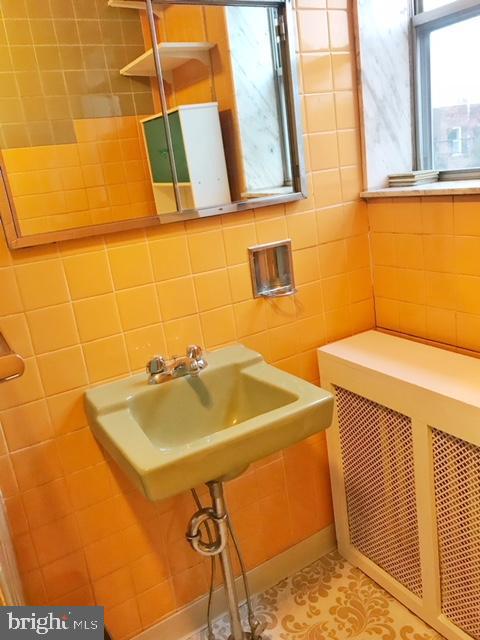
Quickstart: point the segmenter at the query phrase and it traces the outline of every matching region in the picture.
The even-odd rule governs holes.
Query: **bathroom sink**
[[[151,500],[163,499],[211,480],[224,480],[242,473],[252,462],[327,428],[332,418],[333,399],[330,393],[267,364],[259,354],[239,344],[206,354],[209,365],[200,375],[168,379],[158,385],[148,385],[146,374],[139,374],[86,391],[87,414],[95,436],[141,491]]]

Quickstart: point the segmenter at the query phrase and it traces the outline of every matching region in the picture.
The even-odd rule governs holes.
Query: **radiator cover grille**
[[[335,386],[339,429],[342,452],[351,543],[363,554],[378,565],[417,596],[422,597],[422,587],[413,459],[412,424],[409,417],[362,397],[339,386]]]
[[[432,429],[434,464],[435,492],[440,561],[442,612],[453,622],[471,636],[480,640],[480,448],[472,444],[436,429]]]

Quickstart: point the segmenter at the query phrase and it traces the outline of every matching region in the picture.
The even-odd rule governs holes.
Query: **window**
[[[473,173],[480,174],[480,74],[477,67],[480,56],[480,0],[417,0],[413,22],[416,44],[418,147],[418,163],[422,169],[434,169],[448,173],[448,178],[463,177],[474,177]]]
[[[420,5],[421,9],[421,11],[429,11],[443,6],[447,4],[451,4],[452,0],[423,0],[423,2],[420,0],[418,4]]]

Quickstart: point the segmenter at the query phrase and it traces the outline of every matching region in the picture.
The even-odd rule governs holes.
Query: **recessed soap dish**
[[[249,255],[253,292],[255,298],[264,297],[274,298],[293,295],[296,291],[294,280],[291,244],[291,239],[254,246],[249,248]]]

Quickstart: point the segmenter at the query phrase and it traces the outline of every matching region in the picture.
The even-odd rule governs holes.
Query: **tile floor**
[[[294,575],[283,580],[276,585],[254,598],[255,611],[260,621],[268,623],[263,635],[263,640],[340,640],[380,638],[384,640],[442,640],[442,637],[382,589],[358,569],[353,567],[336,552],[332,552]],[[227,640],[229,633],[228,620],[226,616],[215,621],[214,632],[217,640]],[[188,640],[207,640],[207,635],[205,630]]]

